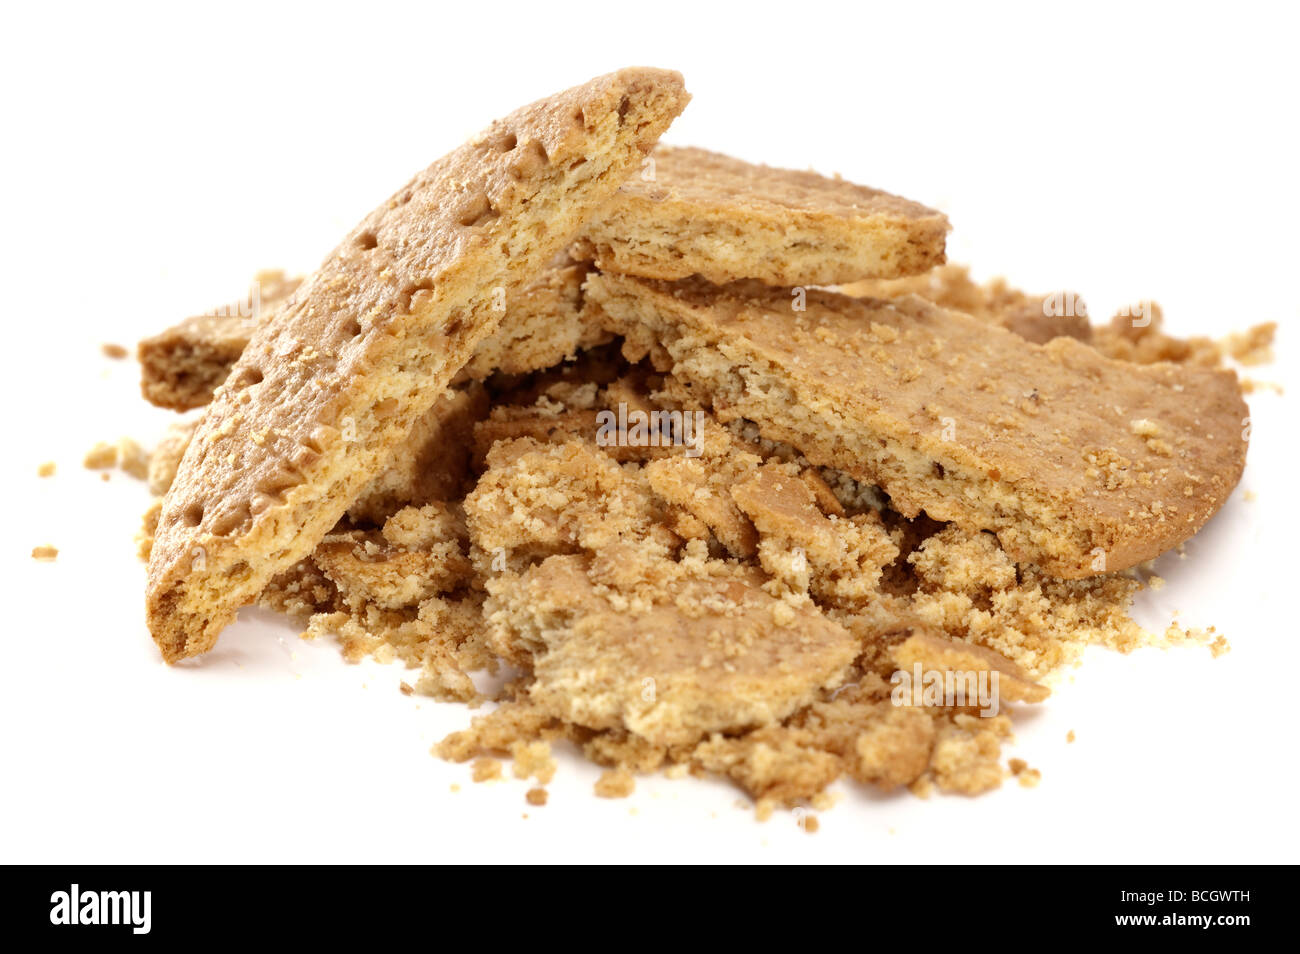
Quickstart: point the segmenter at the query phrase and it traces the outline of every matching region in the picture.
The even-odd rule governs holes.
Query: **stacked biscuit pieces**
[[[610,75],[520,110],[415,177],[358,226],[304,282],[266,273],[249,303],[191,319],[140,345],[146,398],[166,408],[205,410],[178,423],[154,454],[149,478],[160,500],[147,519],[149,629],[169,662],[208,651],[240,606],[254,601],[306,619],[308,632],[338,636],[349,656],[396,657],[420,671],[414,689],[445,699],[480,702],[474,673],[507,671],[494,708],[438,748],[449,759],[513,756],[516,776],[550,780],[550,743],[563,739],[609,769],[597,790],[623,795],[635,774],[677,766],[729,776],[766,805],[816,799],[835,779],[976,793],[1001,783],[1007,705],[1045,700],[1043,678],[1093,641],[1128,649],[1145,639],[1126,611],[1140,580],[1132,568],[1189,538],[1220,507],[1242,473],[1246,411],[1236,377],[1202,349],[1179,349],[1155,321],[1096,329],[1002,283],[979,286],[943,258],[948,221],[930,208],[837,178],[767,168],[701,150],[655,145],[687,99],[677,74],[640,68]]]

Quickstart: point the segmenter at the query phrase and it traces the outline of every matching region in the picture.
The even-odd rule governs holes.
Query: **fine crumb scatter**
[[[1032,768],[1027,768],[1017,775],[1018,783],[1025,788],[1032,788],[1037,787],[1041,780],[1041,774],[1040,770]]]
[[[106,356],[115,360],[122,360],[129,356],[129,350],[117,343],[105,343],[101,345],[101,352]]]
[[[1223,635],[1219,633],[1209,645],[1209,650],[1214,658],[1218,658],[1229,652],[1231,648],[1229,643]]]
[[[1076,740],[1076,734],[1074,730],[1070,730],[1067,732],[1066,739],[1067,743],[1074,743]]]
[[[544,788],[539,787],[528,790],[526,794],[526,800],[530,805],[537,806],[545,806],[548,801],[548,791]]]
[[[402,695],[410,696],[415,692],[414,687],[404,681],[399,683],[399,690]]]
[[[819,819],[815,815],[806,814],[800,817],[800,825],[806,833],[813,834],[819,831],[820,825]]]
[[[500,761],[487,757],[476,759],[472,766],[472,780],[477,783],[500,779],[502,775],[502,767]]]
[[[32,558],[41,561],[52,561],[57,558],[59,551],[56,547],[49,545],[42,545],[33,548],[31,552]]]
[[[43,478],[53,476],[56,471],[56,464],[52,461],[48,461],[40,464],[37,469],[38,476]]]

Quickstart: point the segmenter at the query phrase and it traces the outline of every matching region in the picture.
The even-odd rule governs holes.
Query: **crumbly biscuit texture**
[[[1067,579],[1127,568],[1162,553],[1192,535],[1224,503],[1244,468],[1246,408],[1234,373],[1164,364],[1136,367],[1107,359],[1067,336],[1039,346],[960,313],[947,311],[913,296],[888,302],[812,290],[792,301],[791,293],[747,282],[719,288],[702,282],[663,283],[599,274],[588,281],[588,295],[628,347],[644,351],[646,337],[656,340],[672,359],[671,371],[723,420],[749,419],[767,436],[795,445],[814,462],[880,485],[898,511],[910,517],[922,512],[973,530],[992,530],[1015,558]]]
[[[1085,310],[1067,307],[1079,299],[1070,292],[1047,296],[1029,295],[1009,285],[1005,279],[996,278],[980,285],[971,278],[969,267],[947,263],[922,274],[894,279],[870,280],[846,284],[839,289],[842,293],[858,297],[893,299],[914,294],[944,308],[962,312],[984,321],[997,324],[1035,343],[1044,344],[1056,337],[1067,336],[1085,342],[1092,341],[1092,331]]]
[[[762,589],[763,574],[720,561],[697,559],[665,566],[662,579],[628,580],[599,562],[591,565],[582,556],[554,556],[516,578],[505,576],[489,583],[488,621],[530,652],[534,676],[528,695],[533,703],[566,722],[593,729],[626,729],[655,746],[693,743],[713,732],[730,732],[778,722],[826,688],[837,687],[858,651],[852,635],[807,602],[782,601]]]

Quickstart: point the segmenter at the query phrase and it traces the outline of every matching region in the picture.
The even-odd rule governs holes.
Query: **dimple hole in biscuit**
[[[255,366],[242,369],[238,375],[232,378],[230,385],[231,389],[237,391],[262,383],[264,379],[264,375],[261,369]]]
[[[231,535],[249,522],[251,518],[249,502],[242,502],[219,514],[212,523],[211,532],[216,536],[222,537]]]
[[[402,292],[401,297],[401,311],[408,314],[411,312],[413,300],[418,293],[425,292],[430,292],[434,289],[432,280],[426,278],[407,286]]]
[[[370,250],[376,248],[378,244],[377,234],[371,230],[366,230],[356,237],[355,242],[356,246],[363,250]]]
[[[197,527],[202,521],[204,514],[204,504],[201,502],[194,502],[185,508],[182,514],[182,519],[187,526],[192,527]]]
[[[457,220],[461,226],[468,227],[477,226],[490,219],[496,217],[499,213],[485,194],[479,193],[473,197],[467,202],[458,215]]]
[[[543,144],[536,140],[530,140],[521,148],[517,152],[515,157],[508,166],[509,173],[516,179],[523,179],[535,174],[540,171],[542,167],[549,163],[549,156]]]
[[[297,476],[282,464],[257,483],[255,489],[259,492],[273,498],[281,498],[284,490],[298,483]]]

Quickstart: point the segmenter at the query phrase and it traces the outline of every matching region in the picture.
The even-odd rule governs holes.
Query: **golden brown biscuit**
[[[589,267],[562,258],[551,264],[526,288],[505,300],[505,311],[500,328],[480,343],[460,376],[482,381],[495,372],[517,375],[548,368],[574,356],[578,351],[607,342],[611,335],[585,319],[581,311],[581,286]],[[139,344],[144,397],[159,406],[180,411],[208,404],[260,325],[270,320],[287,295],[278,289],[296,287],[298,279],[270,286],[264,273],[253,286],[269,289],[261,293],[258,317],[244,305],[227,306],[211,314],[193,317]]]
[[[157,335],[139,342],[137,352],[141,367],[141,390],[147,400],[160,407],[181,411],[203,406],[210,401],[214,390],[223,382],[258,327],[267,322],[301,284],[301,277],[286,277],[282,271],[264,271],[255,276],[246,299],[219,307],[206,314],[191,317]]]
[[[241,606],[254,599],[272,577],[312,551],[502,318],[506,299],[527,284],[618,187],[688,100],[678,73],[629,68],[522,108],[430,166],[362,221],[269,323],[260,327],[216,396],[187,451],[162,510],[150,561],[147,607],[151,632],[168,662],[207,651]]]
[[[891,506],[908,517],[921,513],[974,530],[993,530],[1010,556],[1067,579],[1122,569],[1158,555],[1194,534],[1227,498],[1244,468],[1246,408],[1234,373],[1164,364],[1136,366],[1108,359],[1067,336],[1040,347],[967,315],[947,311],[913,296],[890,302],[743,283],[720,288],[697,280],[671,284],[598,274],[588,281],[588,298],[635,356],[656,343],[667,351],[673,375],[691,386],[721,420],[752,419],[767,437],[794,445],[813,462],[877,484],[891,497]]]
[[[592,260],[603,270],[658,279],[680,279],[696,274],[719,283],[750,277],[775,285],[821,285],[914,274],[943,262],[948,222],[941,213],[887,193],[811,172],[770,168],[700,149],[660,146],[638,175],[632,175],[599,218],[588,225],[570,254]]]
[[[775,723],[818,696],[819,690],[837,686],[858,652],[856,639],[810,603],[785,602],[764,592],[762,572],[720,561],[698,560],[660,564],[663,579],[613,580],[580,556],[554,556],[517,578],[509,574],[489,583],[488,617],[506,640],[522,644],[531,654],[534,677],[528,693],[534,704],[565,721],[592,729],[623,728],[657,745],[689,744],[712,732],[729,732]]]

